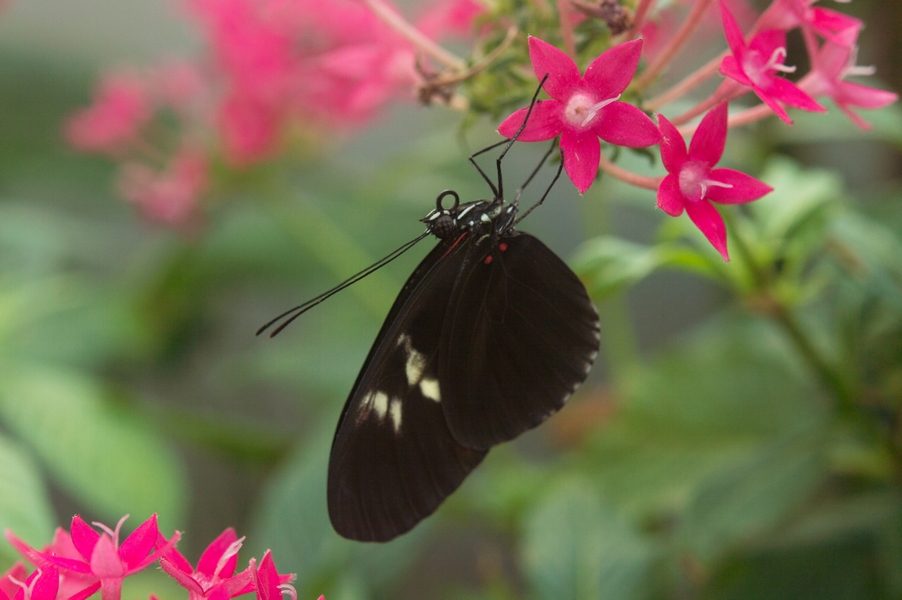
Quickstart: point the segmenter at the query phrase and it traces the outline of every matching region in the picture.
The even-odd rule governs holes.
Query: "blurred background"
[[[279,312],[330,287],[418,234],[438,191],[451,187],[470,200],[489,193],[465,157],[496,138],[497,118],[464,117],[446,108],[398,100],[353,132],[325,129],[287,151],[245,169],[217,162],[202,218],[176,228],[143,217],[118,186],[115,160],[79,152],[65,141],[66,120],[89,104],[101,71],[199,56],[206,45],[195,18],[177,3],[128,0],[0,1],[0,524],[39,547],[75,513],[111,524],[130,513],[129,527],[158,512],[163,532],[184,531],[180,547],[191,559],[226,526],[235,527],[253,553],[271,547],[280,570],[297,572],[300,598],[589,598],[902,598],[902,116],[898,104],[865,115],[875,128],[861,132],[833,108],[827,116],[800,114],[791,129],[771,119],[731,138],[725,161],[770,183],[776,191],[735,216],[730,226],[743,234],[749,253],[724,264],[685,219],[663,221],[652,195],[604,177],[583,199],[564,181],[522,227],[539,236],[583,276],[602,313],[602,351],[590,378],[561,413],[515,442],[496,448],[439,511],[409,534],[383,546],[342,541],[329,526],[325,501],[328,450],[341,407],[385,314],[405,278],[428,249],[428,242],[309,313],[274,340],[253,337],[257,327]],[[859,63],[877,65],[877,88],[902,89],[901,5],[875,0],[840,7],[866,21]],[[160,573],[148,572],[127,586],[126,597],[184,597]],[[521,180],[539,158],[542,148],[523,144],[506,164],[508,182]],[[13,548],[0,545],[0,568],[16,559]],[[636,154],[621,163],[642,170],[649,160]]]

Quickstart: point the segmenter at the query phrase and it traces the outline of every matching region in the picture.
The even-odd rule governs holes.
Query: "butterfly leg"
[[[542,79],[535,91],[529,105],[525,116],[521,125],[511,138],[497,142],[470,155],[469,160],[474,166],[489,186],[496,200],[503,200],[504,196],[503,183],[503,178],[501,164],[507,153],[525,129],[534,108],[537,102],[537,98],[544,84],[548,77],[547,73]],[[506,144],[506,147],[496,159],[496,167],[497,177],[496,182],[492,182],[488,176],[475,161],[475,157]]]
[[[539,200],[519,215],[514,224],[518,223],[529,215],[532,211],[543,203],[562,173],[563,165],[563,156],[561,156],[561,160],[557,169],[554,177]]]
[[[537,165],[526,179],[516,191],[512,204],[516,206],[518,205],[523,192],[544,165],[547,160],[554,150],[558,141],[557,137],[551,144]]]

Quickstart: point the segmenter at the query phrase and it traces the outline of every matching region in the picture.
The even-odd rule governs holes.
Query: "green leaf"
[[[37,467],[24,450],[7,437],[0,435],[0,531],[11,530],[19,537],[34,545],[39,546],[49,543],[55,526],[53,514],[44,484],[39,476]],[[0,560],[12,562],[18,556],[8,544],[0,544]],[[0,572],[4,568],[0,564]]]
[[[396,579],[417,557],[417,549],[428,529],[423,523],[413,531],[385,544],[363,544],[343,539],[333,531],[327,515],[326,492],[328,457],[331,445],[332,415],[314,431],[329,432],[298,446],[294,454],[270,480],[252,517],[252,542],[271,549],[278,558],[280,569],[299,573],[298,597],[311,597],[323,592],[330,598],[329,589],[339,577],[345,581],[349,576],[358,583],[365,582],[370,592]]]
[[[604,236],[592,239],[581,247],[573,260],[574,269],[584,281],[591,295],[598,300],[617,293],[626,287],[634,284],[650,274],[659,264],[658,256],[654,249],[617,238]]]
[[[148,425],[110,402],[108,395],[97,383],[75,372],[31,365],[20,364],[3,372],[0,387],[0,420],[32,449],[58,483],[85,505],[83,510],[87,515],[96,512],[98,517],[114,522],[126,513],[142,520],[152,513],[158,513],[164,523],[180,523],[185,506],[185,480],[178,459]]]
[[[899,598],[902,591],[902,556],[899,552],[902,541],[902,502],[896,491],[846,497],[822,498],[773,535],[762,538],[741,555],[726,563],[714,573],[702,596],[709,599],[752,600],[760,598],[815,598],[827,600],[856,600],[860,598]]]
[[[631,524],[622,519],[616,512],[602,503],[590,484],[580,480],[572,480],[555,487],[528,518],[525,527],[522,557],[534,597],[538,599],[588,599],[609,598],[623,600],[642,597],[645,583],[653,555],[653,548],[640,535]]]
[[[765,532],[777,525],[814,492],[825,476],[826,466],[823,438],[809,434],[790,436],[764,447],[742,463],[734,464],[713,474],[701,484],[683,514],[676,533],[681,546],[705,564],[718,558],[724,551]]]

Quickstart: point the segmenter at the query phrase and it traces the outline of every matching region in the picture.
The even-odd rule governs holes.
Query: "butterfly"
[[[282,314],[259,329],[258,334],[282,319],[273,336],[302,313],[394,259],[425,237],[435,236],[439,242],[414,269],[388,313],[341,412],[330,454],[327,495],[329,515],[334,529],[343,537],[363,541],[387,541],[409,530],[434,511],[482,461],[491,447],[513,439],[555,414],[587,376],[599,348],[599,317],[581,281],[559,257],[537,238],[516,228],[518,222],[544,201],[561,172],[561,167],[539,201],[519,215],[519,197],[554,149],[554,142],[511,202],[505,202],[500,163],[520,133],[473,154],[469,159],[492,189],[493,199],[461,203],[457,193],[448,189],[437,196],[435,209],[421,219],[427,231],[331,290]],[[506,144],[497,160],[497,181],[492,181],[474,160],[477,155]],[[537,89],[520,129],[524,128],[539,93]]]

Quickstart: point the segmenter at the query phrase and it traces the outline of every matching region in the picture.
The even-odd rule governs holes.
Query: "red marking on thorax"
[[[508,245],[506,242],[502,242],[498,244],[498,248],[500,252],[504,252],[508,250]]]
[[[452,243],[440,258],[442,259],[448,256],[453,250],[457,248],[460,244],[469,234],[469,232],[465,231],[458,236]]]
[[[492,255],[488,255],[483,259],[484,264],[488,265],[492,263],[493,261],[493,257]]]

